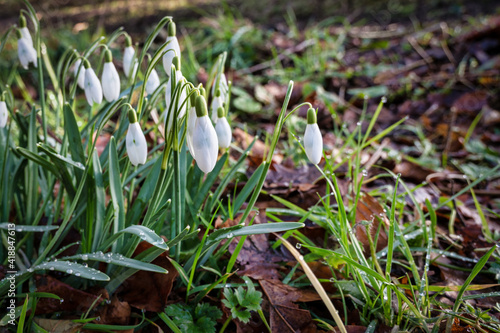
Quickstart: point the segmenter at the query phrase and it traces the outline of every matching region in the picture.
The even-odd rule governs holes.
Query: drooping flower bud
[[[129,120],[129,124],[128,131],[126,137],[126,145],[127,153],[131,163],[135,166],[139,164],[145,164],[147,159],[147,144],[146,139],[137,120],[137,115],[135,110],[130,109],[128,113]]]
[[[172,67],[174,57],[176,56],[180,59],[181,55],[180,46],[177,39],[176,34],[176,27],[175,22],[171,21],[168,26],[167,30],[168,34],[166,41],[168,44],[166,48],[166,52],[163,56],[162,60],[164,69],[167,75],[170,76],[171,74],[171,65]]]
[[[132,41],[130,37],[131,36],[126,35],[125,40],[125,46],[123,60],[123,69],[125,74],[127,78],[131,75],[129,74],[135,74],[136,69],[135,67],[136,65],[134,60],[135,56],[135,50],[133,46],[132,45]]]
[[[83,89],[85,88],[85,69],[80,58],[78,58],[75,62],[73,72],[76,79],[77,77],[77,83],[80,88]]]
[[[318,164],[321,160],[323,149],[323,141],[321,133],[319,128],[317,124],[316,114],[314,108],[309,108],[307,114],[307,122],[306,129],[304,135],[304,148],[307,156],[310,161],[314,164]]]
[[[112,102],[118,99],[120,94],[120,78],[115,66],[112,61],[112,55],[110,50],[105,50],[105,61],[102,74],[101,80],[102,84],[102,89],[104,96],[108,102]]]
[[[231,129],[227,120],[224,113],[225,113],[223,108],[219,106],[217,114],[217,121],[215,127],[215,128],[217,135],[218,140],[218,144],[220,148],[227,148],[230,146],[232,134],[231,133]]]
[[[18,45],[18,55],[20,62],[24,69],[28,69],[29,63],[33,63],[34,67],[37,67],[37,54],[35,50],[31,41],[31,36],[29,40],[23,37],[21,31],[17,29]]]
[[[6,103],[3,95],[0,95],[0,128],[4,128],[6,126],[8,118],[8,112]]]
[[[194,154],[195,159],[199,168],[205,173],[211,172],[215,166],[217,160],[218,148],[217,134],[208,116],[207,108],[205,98],[201,95],[196,97],[196,111],[197,117],[194,129],[192,141]]]
[[[88,104],[91,106],[95,103],[99,104],[102,102],[103,96],[102,88],[99,80],[96,75],[94,71],[90,66],[90,64],[86,58],[83,61],[85,69],[85,93]]]
[[[19,29],[23,38],[25,38],[28,42],[29,40],[29,46],[30,44],[33,48],[33,41],[30,33],[27,27],[26,20],[26,18],[21,14],[19,18]]]

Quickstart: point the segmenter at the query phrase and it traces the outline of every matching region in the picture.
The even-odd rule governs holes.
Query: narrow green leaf
[[[17,329],[17,333],[23,333],[25,330],[24,325],[26,317],[27,307],[28,309],[29,296],[26,296],[25,302],[24,302],[21,313],[19,319],[19,321]]]
[[[241,236],[278,232],[296,229],[304,227],[304,223],[292,222],[284,222],[280,223],[255,224],[250,226],[246,226],[235,229],[231,228],[221,229],[223,232],[217,233],[214,238],[215,231],[208,237],[210,241],[219,241],[225,238],[231,238]]]
[[[93,268],[87,267],[83,265],[74,262],[64,261],[52,261],[48,262],[45,262],[30,269],[33,271],[47,270],[54,271],[58,271],[73,275],[79,277],[92,280],[103,281],[108,281],[111,279],[106,274]]]
[[[472,282],[476,275],[480,273],[484,266],[487,262],[490,257],[493,253],[498,247],[499,246],[495,245],[484,255],[474,267],[471,273],[467,279],[463,284],[461,289],[459,291],[453,308],[453,312],[457,312],[460,306],[463,301],[463,297],[462,297],[464,293]]]
[[[107,248],[113,244],[115,240],[125,233],[132,234],[153,245],[156,247],[166,251],[168,247],[163,239],[157,235],[154,231],[146,227],[139,225],[134,225],[127,228],[118,232],[111,236],[103,247],[100,248],[105,249]]]
[[[117,151],[116,146],[116,141],[114,137],[111,137],[110,143],[109,158],[109,172],[110,190],[113,204],[114,216],[113,230],[116,234],[121,230],[125,229],[125,216],[123,196],[122,192],[120,174],[120,169]],[[113,245],[114,252],[117,248],[117,252],[121,252],[123,241],[119,239],[117,243]]]
[[[146,271],[161,273],[169,273],[165,269],[159,266],[149,263],[126,257],[120,254],[112,253],[104,253],[99,251],[99,252],[75,255],[68,257],[62,258],[65,260],[77,260],[77,259],[85,261],[89,260],[94,261],[104,262],[120,266]]]

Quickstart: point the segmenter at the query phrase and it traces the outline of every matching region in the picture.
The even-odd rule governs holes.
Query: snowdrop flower
[[[8,112],[6,102],[4,101],[4,97],[2,94],[0,97],[0,128],[4,128],[6,126],[8,118]]]
[[[37,67],[37,53],[33,46],[31,41],[23,37],[21,31],[17,29],[18,45],[18,56],[21,64],[24,69],[28,69],[29,63],[33,63],[34,67]]]
[[[30,44],[33,48],[33,41],[30,33],[27,27],[26,20],[24,16],[24,15],[21,14],[19,18],[19,29],[23,38],[25,38],[28,42],[29,40],[29,46]]]
[[[135,75],[137,63],[134,61],[135,55],[135,50],[133,46],[132,47],[132,42],[130,36],[127,35],[125,40],[125,44],[126,46],[124,50],[123,63],[123,69],[125,74],[127,78],[129,77],[131,73]]]
[[[128,111],[129,123],[128,131],[126,137],[126,147],[127,153],[131,163],[135,166],[139,164],[145,164],[147,157],[147,144],[146,139],[137,120],[137,115],[135,110],[131,109]]]
[[[309,108],[307,114],[307,122],[306,129],[304,135],[304,148],[307,156],[310,161],[314,164],[318,164],[321,160],[323,148],[323,141],[321,133],[319,128],[317,124],[316,114],[314,108]]]
[[[85,88],[85,69],[80,58],[79,58],[75,61],[74,70],[74,75],[77,79],[77,83],[80,88],[83,89]]]
[[[223,107],[224,101],[224,100],[221,95],[221,91],[218,89],[213,97],[213,99],[211,105],[211,109],[212,113],[211,114],[211,118],[214,123],[216,123],[217,119],[217,115],[219,107]]]
[[[84,88],[87,101],[90,106],[93,106],[94,103],[100,104],[103,98],[103,94],[101,84],[94,71],[90,66],[90,64],[87,59],[84,59],[85,75]]]
[[[159,77],[157,71],[153,68],[147,80],[145,89],[146,89],[147,94],[149,95],[153,94],[156,89],[160,86],[160,82]]]
[[[223,107],[219,107],[218,109],[217,116],[217,121],[215,126],[215,130],[217,134],[219,148],[227,148],[230,146],[231,140],[231,129],[227,120],[227,119],[224,114],[225,113]]]
[[[220,94],[224,102],[226,98],[229,88],[228,90],[228,82],[226,77],[224,73],[222,73],[216,77],[212,86],[211,92],[212,96],[215,96],[216,90],[217,89],[215,88],[220,89]],[[216,87],[217,85],[217,79],[218,81],[218,87]]]
[[[163,66],[165,71],[167,75],[171,76],[171,65],[172,67],[174,57],[177,56],[180,60],[181,53],[180,48],[176,34],[176,27],[175,22],[171,21],[168,26],[168,36],[165,41],[168,43],[166,52],[163,56]]]
[[[115,66],[112,61],[112,56],[111,51],[107,49],[105,52],[105,63],[103,69],[101,80],[102,84],[102,89],[104,96],[108,102],[112,102],[118,99],[120,94],[120,78]]]
[[[196,97],[196,113],[197,117],[192,138],[192,142],[195,159],[199,168],[205,173],[211,172],[216,164],[218,152],[218,144],[216,132],[208,116],[207,105],[204,97],[200,95]]]

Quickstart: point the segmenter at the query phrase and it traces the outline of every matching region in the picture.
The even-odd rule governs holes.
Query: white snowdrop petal
[[[18,56],[20,61],[23,68],[28,69],[29,63],[33,63],[36,68],[37,66],[37,57],[36,50],[35,50],[30,42],[24,38],[20,38],[19,40],[18,38]]]
[[[91,107],[94,103],[101,104],[103,97],[102,88],[100,82],[92,68],[88,68],[85,72],[85,94],[88,102]]]
[[[197,118],[196,112],[196,108],[193,106],[189,109],[188,113],[187,122],[187,126],[186,141],[187,147],[192,157],[195,158],[193,146],[192,141],[192,139]]]
[[[307,124],[306,129],[304,135],[304,147],[306,154],[310,161],[314,164],[318,164],[321,160],[323,148],[323,141],[321,133],[317,123],[312,124]]]
[[[217,97],[218,96],[214,96],[211,105],[211,118],[214,123],[216,123],[217,119],[217,112],[219,107],[223,107],[223,100],[221,96]]]
[[[230,146],[232,134],[231,133],[231,129],[226,117],[221,117],[223,118],[218,118],[216,123],[215,128],[217,135],[218,140],[218,144],[220,148],[227,148]]]
[[[22,38],[27,40],[31,46],[32,48],[33,46],[33,41],[30,33],[27,27],[23,27],[19,29],[21,34]]]
[[[101,80],[102,82],[102,89],[104,96],[109,103],[118,99],[120,94],[120,80],[119,75],[116,68],[112,62],[106,62],[103,67],[103,71]]]
[[[128,78],[132,68],[132,64],[135,53],[135,50],[133,46],[129,46],[124,49],[123,64],[123,66],[124,72],[127,78]]]
[[[156,70],[154,69],[153,68],[150,74],[146,83],[146,88],[145,88],[148,95],[149,95],[153,94],[155,90],[159,87],[160,83],[159,77]]]
[[[147,144],[146,139],[138,122],[136,122],[129,125],[128,131],[126,137],[126,145],[127,153],[132,164],[136,166],[139,164],[145,164],[147,159]]]
[[[167,37],[166,42],[170,42],[169,43],[166,48],[166,52],[163,56],[162,60],[164,69],[167,75],[170,76],[171,74],[171,68],[173,59],[175,56],[179,56],[181,55],[180,46],[178,42],[178,40],[176,36],[171,36]]]
[[[218,147],[217,134],[207,114],[205,116],[197,118],[192,139],[193,149],[198,167],[205,173],[211,172],[216,164],[218,151]]]
[[[74,76],[77,77],[77,83],[80,88],[83,89],[85,88],[85,69],[83,65],[80,64],[82,63],[81,59],[77,59],[74,66]],[[80,68],[81,65],[81,70]]]
[[[5,101],[0,101],[0,128],[4,128],[6,126],[8,118],[8,113],[7,106]]]

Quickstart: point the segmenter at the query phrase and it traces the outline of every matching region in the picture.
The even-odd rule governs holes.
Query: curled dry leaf
[[[356,235],[359,241],[363,244],[365,254],[370,253],[370,239],[366,231],[368,227],[370,238],[374,243],[376,240],[376,251],[382,250],[387,244],[387,235],[384,229],[389,228],[389,221],[383,208],[375,198],[366,193],[363,193],[356,207],[356,226],[355,224]]]

